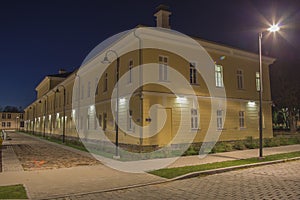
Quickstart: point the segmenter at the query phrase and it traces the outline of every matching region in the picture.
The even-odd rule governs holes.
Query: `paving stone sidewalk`
[[[66,195],[82,193],[83,194],[108,190],[116,188],[156,182],[164,181],[165,179],[144,173],[126,173],[112,169],[94,159],[89,153],[51,142],[21,133],[13,133],[9,142],[11,146],[17,146],[12,150],[18,155],[19,161],[25,170],[7,171],[0,174],[0,185],[24,184],[31,199],[53,198]],[[255,157],[259,154],[257,149],[240,151],[222,153],[210,155],[203,159],[199,159],[199,156],[182,157],[168,167],[175,167],[189,165],[193,165],[252,157]],[[264,148],[264,155],[300,151],[300,145],[285,146],[272,148]],[[147,165],[149,168],[157,162],[161,162],[161,159],[142,161],[135,161],[129,164],[133,165]],[[83,166],[79,164],[81,162],[87,164]],[[17,158],[12,156],[13,161]]]

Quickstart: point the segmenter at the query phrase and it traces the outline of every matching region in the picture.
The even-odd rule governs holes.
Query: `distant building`
[[[24,128],[24,114],[21,112],[0,112],[0,130],[23,130]]]
[[[215,131],[223,131],[218,141],[240,140],[250,136],[258,139],[258,129],[259,93],[257,89],[259,85],[259,62],[257,54],[200,39],[193,38],[203,46],[215,62],[214,71],[214,87],[221,88],[226,88],[227,106],[226,112],[221,106],[211,117],[209,93],[202,76],[194,70],[196,64],[170,52],[157,49],[148,49],[141,52],[137,50],[119,57],[120,66],[119,77],[139,65],[139,53],[143,59],[142,64],[155,63],[162,65],[169,65],[178,71],[189,81],[197,96],[199,108],[195,108],[192,101],[185,94],[179,99],[166,89],[152,85],[143,86],[140,91],[140,95],[136,95],[130,99],[124,97],[119,108],[120,117],[128,119],[121,123],[126,123],[125,127],[132,132],[139,131],[133,126],[133,122],[145,127],[151,123],[149,108],[155,104],[162,104],[166,109],[167,119],[165,124],[158,134],[142,141],[125,133],[124,130],[119,129],[119,143],[127,145],[162,146],[172,139],[178,128],[179,113],[178,108],[183,105],[190,117],[185,121],[187,138],[190,131],[198,131],[193,142],[202,142],[211,119],[217,121]],[[25,109],[25,130],[41,134],[62,136],[64,124],[66,138],[78,138],[74,119],[78,114],[78,130],[96,130],[97,123],[104,131],[108,138],[114,142],[116,129],[111,108],[110,101],[116,80],[116,61],[113,61],[99,80],[93,79],[73,90],[74,83],[78,71],[69,74],[62,70],[59,74],[46,76],[36,88],[37,94],[37,99]],[[265,139],[273,136],[272,126],[271,99],[269,73],[269,65],[273,63],[275,59],[263,56],[263,129]],[[76,98],[89,100],[91,91],[96,91],[95,98],[95,105],[84,105],[83,110],[79,113],[72,109],[72,100],[74,90]],[[164,7],[160,7],[155,14],[157,21],[157,27],[170,28],[169,19],[170,11]],[[164,81],[168,81],[168,70],[161,70],[159,75]],[[96,56],[92,62],[101,62],[102,57]],[[135,77],[130,76],[128,80],[128,88]],[[130,105],[128,109],[123,105]],[[96,109],[96,114],[91,111]],[[66,115],[63,114],[64,108]]]

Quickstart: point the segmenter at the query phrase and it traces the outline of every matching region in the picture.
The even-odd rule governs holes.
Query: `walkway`
[[[3,162],[4,166],[9,166],[9,161],[15,168],[7,167],[0,175],[0,185],[24,184],[29,194],[31,199],[53,198],[61,196],[73,194],[97,192],[121,187],[132,186],[138,184],[143,184],[162,181],[165,179],[144,173],[127,173],[118,171],[110,168],[94,159],[89,153],[51,142],[21,133],[11,133],[10,136],[12,140],[8,141],[13,150],[3,152],[3,157],[11,158]],[[252,157],[257,157],[259,151],[255,149],[249,150],[221,153],[210,155],[203,159],[199,159],[198,156],[181,157],[169,167],[175,167],[189,165],[193,165]],[[300,145],[291,145],[264,149],[264,154],[266,155],[296,151],[300,151]],[[141,162],[137,161],[125,163],[127,166],[133,166],[137,167],[146,165],[150,170],[154,166],[156,162],[161,162],[166,159],[156,159]],[[123,163],[119,161],[112,161],[107,159],[103,162],[118,162]],[[18,169],[14,171],[8,169]]]

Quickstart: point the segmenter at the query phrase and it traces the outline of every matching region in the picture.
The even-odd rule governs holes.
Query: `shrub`
[[[244,141],[235,141],[234,145],[233,146],[234,149],[239,150],[243,150],[247,149],[246,145],[245,145]]]
[[[281,142],[281,139],[279,138],[273,137],[275,138],[265,138],[264,141],[264,146],[267,147],[273,147],[280,146]]]
[[[259,147],[259,143],[258,140],[253,139],[253,137],[251,136],[249,137],[247,137],[245,141],[245,146],[250,149],[258,148]]]

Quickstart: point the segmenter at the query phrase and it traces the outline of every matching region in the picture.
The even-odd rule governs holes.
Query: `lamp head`
[[[272,25],[268,28],[269,33],[270,32],[276,32],[280,30],[280,26],[279,28],[278,24],[274,24]]]
[[[106,55],[102,61],[103,64],[107,64],[111,63]]]

